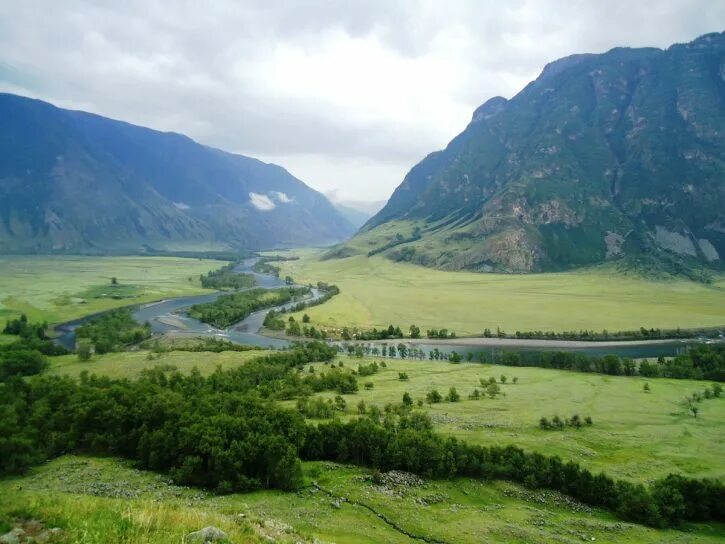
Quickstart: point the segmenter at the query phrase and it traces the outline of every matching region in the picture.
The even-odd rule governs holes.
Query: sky
[[[165,131],[181,132],[205,144],[280,164],[304,182],[338,200],[386,200],[411,167],[431,152],[442,148],[466,126],[474,109],[492,96],[512,97],[542,71],[544,64],[573,53],[604,52],[616,46],[663,46],[691,40],[704,33],[725,30],[725,0],[660,0],[653,2],[578,0],[343,0],[211,0],[207,2],[159,0],[3,0],[0,4],[0,90],[43,99],[65,108],[80,109]]]

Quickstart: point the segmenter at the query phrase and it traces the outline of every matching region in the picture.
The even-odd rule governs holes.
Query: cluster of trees
[[[725,381],[725,345],[713,344],[698,344],[690,348],[687,352],[670,359],[661,357],[655,362],[643,361],[638,364],[631,359],[610,354],[602,357],[595,357],[569,352],[542,352],[526,357],[516,352],[504,352],[494,360],[498,364],[513,366],[531,366],[569,370],[583,372],[592,372],[613,375],[674,378],[681,379],[707,379],[715,381]]]
[[[212,337],[196,337],[192,338],[185,338],[175,339],[168,344],[161,343],[158,339],[145,341],[141,345],[142,348],[149,349],[157,353],[176,351],[195,352],[210,352],[219,353],[229,351],[242,352],[256,350],[263,350],[264,348],[255,345],[239,344],[223,339]]]
[[[469,477],[512,480],[533,488],[550,488],[566,493],[588,504],[612,510],[624,519],[654,526],[675,525],[683,521],[725,521],[725,485],[715,480],[698,480],[672,475],[646,486],[615,480],[603,474],[595,475],[575,463],[522,450],[516,447],[477,446],[435,434],[429,417],[409,410],[365,410],[366,415],[344,423],[336,419],[328,423],[306,424],[300,411],[285,409],[268,400],[304,396],[304,366],[317,361],[332,361],[337,351],[322,343],[312,342],[287,351],[269,353],[232,370],[219,370],[206,377],[194,370],[188,375],[162,368],[146,371],[137,380],[100,378],[84,373],[80,379],[40,375],[29,379],[11,378],[0,385],[0,474],[18,473],[34,464],[61,453],[82,452],[123,456],[135,460],[140,468],[166,472],[175,482],[228,492],[270,487],[290,490],[301,484],[301,459],[345,462],[385,470],[403,470],[429,477]],[[339,400],[332,400],[333,411],[344,409]]]
[[[367,365],[358,365],[357,371],[357,375],[361,377],[366,377],[375,374],[379,371],[379,366],[377,362],[373,362]]]
[[[574,414],[569,418],[562,419],[557,415],[553,416],[551,420],[545,417],[541,417],[539,421],[539,427],[545,430],[559,430],[563,429],[567,426],[572,427],[577,429],[581,428],[584,424],[589,426],[593,424],[593,419],[589,416],[587,416],[582,420],[578,414]]]
[[[642,327],[636,330],[610,332],[606,330],[600,331],[587,330],[555,332],[549,331],[516,331],[514,335],[508,335],[499,328],[494,335],[500,337],[528,339],[551,339],[597,341],[616,340],[666,339],[671,338],[678,338],[717,337],[721,332],[717,329],[708,329],[704,328],[696,329],[664,329]],[[483,337],[494,337],[490,329],[484,329]]]
[[[245,318],[253,312],[262,308],[284,304],[304,295],[309,294],[310,290],[306,287],[288,287],[276,289],[267,289],[257,288],[218,297],[214,302],[194,305],[187,311],[190,316],[220,328],[225,328]]]
[[[449,332],[446,328],[442,329],[431,329],[426,332],[428,338],[449,339],[455,339],[456,335],[454,331]]]
[[[707,399],[719,398],[722,394],[723,388],[718,382],[712,386],[712,388],[706,386],[702,393],[698,392],[693,393],[691,396],[686,397],[685,403],[692,415],[696,418],[699,412],[699,408],[698,404]]]
[[[29,323],[27,316],[23,314],[19,318],[8,321],[3,329],[4,334],[17,336],[17,339],[5,344],[0,344],[0,381],[5,381],[15,376],[30,376],[42,372],[48,365],[47,356],[62,355],[68,353],[66,349],[56,344],[46,336],[47,323]]]
[[[400,339],[404,338],[404,334],[399,326],[394,326],[391,324],[388,328],[380,329],[374,328],[368,331],[360,331],[356,329],[351,330],[345,326],[341,333],[341,338],[347,342],[353,338],[366,341],[375,340]]]
[[[263,326],[271,330],[286,330],[286,335],[298,337],[301,336],[318,340],[326,339],[327,335],[325,332],[317,329],[313,326],[299,325],[292,315],[286,322],[282,317],[284,313],[302,311],[310,307],[325,303],[333,297],[340,293],[339,288],[335,285],[328,284],[324,282],[317,282],[317,288],[323,295],[314,300],[302,301],[285,310],[271,310],[267,313],[263,322]],[[303,319],[303,323],[306,324],[310,322],[310,318],[306,313]]]
[[[399,245],[415,241],[421,239],[421,232],[420,227],[414,227],[412,234],[408,237],[406,237],[400,233],[396,233],[394,237],[390,241],[383,245],[368,252],[368,257],[384,252]]]
[[[326,400],[319,397],[315,397],[311,399],[307,397],[301,397],[297,402],[297,408],[299,412],[307,418],[316,419],[330,419],[334,417],[337,412],[344,412],[346,408],[347,404],[344,398],[337,394],[334,399],[329,398]]]
[[[237,273],[234,270],[238,263],[234,262],[226,265],[217,270],[200,275],[200,280],[202,287],[211,289],[224,290],[235,290],[254,287],[256,284],[256,280],[254,274],[244,273]]]
[[[269,274],[279,278],[280,268],[270,263],[275,262],[282,262],[298,260],[300,258],[298,257],[267,256],[269,257],[261,257],[257,260],[252,269],[258,273]]]
[[[123,308],[104,313],[76,329],[76,338],[80,341],[86,340],[92,344],[95,352],[101,354],[116,351],[123,351],[127,345],[141,342],[151,336],[151,326],[148,322],[141,324],[133,319],[131,310]]]

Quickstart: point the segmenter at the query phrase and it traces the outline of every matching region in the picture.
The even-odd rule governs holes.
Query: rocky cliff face
[[[366,224],[359,236],[371,247],[389,242],[391,223],[404,232],[418,226],[422,237],[387,248],[386,256],[449,269],[497,270],[520,272],[558,269],[622,258],[716,264],[725,259],[725,33],[705,35],[688,44],[676,44],[665,50],[618,48],[600,55],[574,55],[547,65],[540,76],[510,100],[496,96],[477,109],[468,127],[443,150],[430,155],[411,170],[385,207]]]
[[[170,250],[187,249],[252,249],[338,242],[354,232],[354,228],[324,197],[278,166],[203,146],[180,134],[163,133],[86,113],[60,109],[43,102],[7,94],[0,95],[0,252],[105,252],[112,251],[135,252],[149,248]]]

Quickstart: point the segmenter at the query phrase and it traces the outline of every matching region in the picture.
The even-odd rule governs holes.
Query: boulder
[[[187,544],[202,544],[214,542],[220,542],[228,539],[228,536],[225,532],[218,528],[213,526],[209,526],[197,531],[193,532],[187,535],[184,541]]]

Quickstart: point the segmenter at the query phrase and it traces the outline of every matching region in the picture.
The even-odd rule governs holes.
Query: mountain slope
[[[151,247],[155,249],[246,249],[336,242],[355,231],[326,198],[278,166],[203,146],[182,135],[160,132],[82,112],[59,109],[45,102],[0,93],[0,215],[0,252],[97,251],[136,251]]]
[[[512,99],[492,98],[476,110],[470,125],[443,150],[431,154],[408,173],[385,207],[367,223],[353,241],[333,254],[342,256],[362,251],[447,269],[497,270],[519,272],[560,269],[623,257],[648,262],[720,263],[725,256],[725,33],[706,35],[688,44],[674,45],[666,50],[617,48],[601,55],[573,55],[547,65],[540,76]]]

